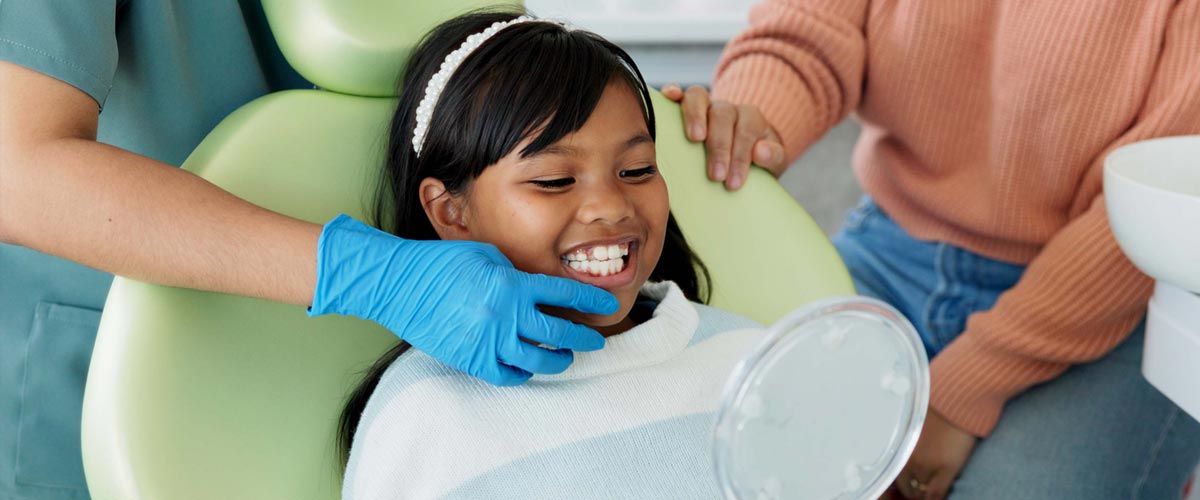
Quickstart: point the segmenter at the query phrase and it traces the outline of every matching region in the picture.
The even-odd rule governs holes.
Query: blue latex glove
[[[319,239],[317,255],[317,283],[309,316],[336,313],[375,321],[420,350],[454,368],[497,385],[520,385],[535,373],[560,373],[573,361],[572,350],[587,351],[603,348],[604,338],[592,329],[539,312],[535,304],[572,308],[586,313],[613,314],[619,307],[616,298],[604,290],[569,279],[524,273],[513,268],[511,262],[492,245],[477,242],[405,240],[341,215],[326,224]],[[520,337],[558,348],[553,350],[521,341]]]

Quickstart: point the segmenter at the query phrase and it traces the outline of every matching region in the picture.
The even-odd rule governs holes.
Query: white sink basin
[[[1105,159],[1104,186],[1108,216],[1119,245],[1137,267],[1159,281],[1149,305],[1142,371],[1148,381],[1195,418],[1200,418],[1200,354],[1200,208],[1200,135],[1158,139],[1132,144],[1116,150]]]
[[[1200,292],[1200,136],[1181,136],[1139,142],[1115,150],[1106,159],[1104,173],[1104,188],[1110,224],[1122,249],[1139,269],[1158,280],[1164,281],[1193,292]]]

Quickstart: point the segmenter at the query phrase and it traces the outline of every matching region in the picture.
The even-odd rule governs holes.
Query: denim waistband
[[[859,293],[881,299],[894,305],[909,318],[925,340],[930,355],[935,354],[962,332],[969,315],[992,308],[1001,294],[1016,284],[1023,273],[1025,266],[990,258],[944,242],[921,240],[912,236],[883,211],[871,198],[865,197],[858,207],[849,214],[841,232],[834,237],[834,243],[849,268]]]

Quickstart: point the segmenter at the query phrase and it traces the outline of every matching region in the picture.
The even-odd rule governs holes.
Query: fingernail
[[[729,186],[731,190],[735,190],[739,189],[742,185],[744,181],[742,177],[739,173],[736,172],[731,175]]]
[[[704,129],[698,125],[694,125],[690,130],[691,140],[695,141],[699,141],[703,140]]]
[[[717,181],[724,181],[726,178],[728,169],[726,164],[722,162],[717,162],[714,166],[714,175]]]

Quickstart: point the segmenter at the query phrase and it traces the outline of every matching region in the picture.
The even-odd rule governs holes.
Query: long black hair
[[[621,48],[591,32],[568,29],[554,22],[517,23],[501,31],[469,55],[449,79],[434,109],[419,158],[413,149],[412,140],[417,111],[427,83],[438,70],[447,54],[459,47],[466,38],[498,22],[509,21],[526,13],[512,8],[476,10],[442,23],[423,38],[403,71],[399,104],[392,119],[385,166],[376,196],[373,222],[379,227],[406,239],[439,239],[419,200],[419,184],[426,177],[439,179],[450,193],[459,193],[488,166],[497,163],[527,137],[538,134],[520,153],[524,157],[537,153],[585,125],[610,81],[624,82],[638,97],[650,137],[655,137],[655,121],[648,88],[633,59]],[[661,258],[649,278],[654,281],[674,281],[689,300],[706,303],[711,292],[708,271],[690,248],[673,217],[669,215]],[[361,414],[385,370],[410,346],[402,341],[374,363],[348,401],[340,418],[337,444],[343,467],[346,463]]]

